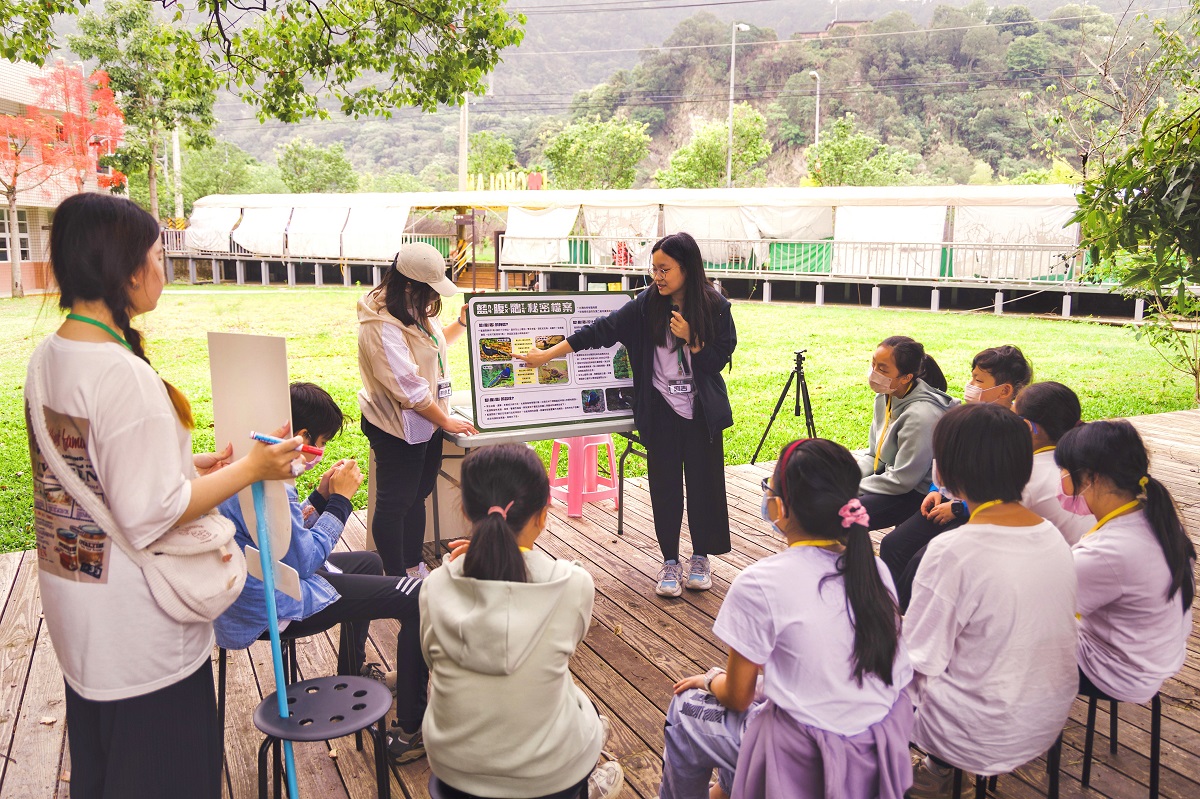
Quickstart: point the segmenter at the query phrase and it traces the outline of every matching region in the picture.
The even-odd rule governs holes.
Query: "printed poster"
[[[35,536],[39,570],[61,578],[87,584],[105,584],[107,580],[112,543],[107,534],[69,494],[51,469],[43,456],[27,419],[26,428],[28,432],[33,467]],[[84,483],[104,503],[105,497],[87,450],[89,423],[87,419],[77,418],[42,407],[49,435],[60,456]],[[32,411],[26,406],[27,416]]]
[[[536,348],[546,350],[599,318],[608,315],[631,300],[630,294],[619,292],[556,294],[523,293],[474,295],[468,298],[468,332],[475,425],[481,432],[632,417],[633,378],[628,351],[623,345],[568,354],[531,369],[515,356]]]

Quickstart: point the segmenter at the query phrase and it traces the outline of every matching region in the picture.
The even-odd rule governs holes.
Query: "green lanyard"
[[[435,335],[422,324],[420,326],[423,332],[431,339],[438,351],[439,374],[439,378],[444,378],[446,373],[440,349],[440,344]]]
[[[67,314],[66,319],[78,321],[90,324],[103,330],[114,338],[118,342],[132,352],[132,347],[128,341],[116,331],[105,323],[95,319],[77,314],[72,312]]]
[[[678,363],[679,374],[684,375],[690,375],[690,370],[685,363],[683,348],[686,345],[680,344],[679,348],[676,351]]]

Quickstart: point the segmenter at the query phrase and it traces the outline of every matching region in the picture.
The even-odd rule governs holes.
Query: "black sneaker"
[[[394,765],[400,765],[414,761],[425,756],[425,749],[420,729],[408,736],[397,728],[387,734],[387,754],[390,762]]]
[[[391,692],[394,697],[397,689],[396,671],[385,672],[377,662],[365,662],[360,669],[359,676],[377,681],[383,683]]]

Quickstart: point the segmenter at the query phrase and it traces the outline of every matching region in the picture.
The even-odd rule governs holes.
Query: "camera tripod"
[[[799,417],[803,411],[805,419],[807,434],[808,438],[816,438],[816,433],[811,403],[804,371],[804,364],[806,349],[795,351],[795,364],[780,395],[757,447],[751,460],[751,464],[755,463],[770,432],[773,423],[791,389],[794,380],[798,386],[794,412],[795,416]]]

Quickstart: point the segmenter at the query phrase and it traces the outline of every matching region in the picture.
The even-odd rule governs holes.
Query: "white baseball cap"
[[[446,261],[439,251],[430,244],[422,242],[411,242],[405,244],[396,257],[393,265],[402,274],[411,279],[428,284],[441,295],[449,297],[461,291],[446,274]]]

